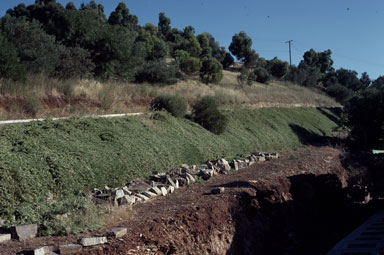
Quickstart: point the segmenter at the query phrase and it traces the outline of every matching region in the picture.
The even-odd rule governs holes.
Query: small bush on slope
[[[181,117],[185,116],[187,108],[187,105],[183,99],[179,97],[170,95],[160,95],[155,98],[151,103],[151,109],[156,111],[165,110],[172,114],[173,116],[177,117]]]
[[[213,133],[218,135],[224,132],[228,121],[226,117],[222,114],[220,112],[217,107],[217,103],[213,97],[206,96],[201,99],[195,103],[193,107],[193,111],[192,115],[194,121]]]

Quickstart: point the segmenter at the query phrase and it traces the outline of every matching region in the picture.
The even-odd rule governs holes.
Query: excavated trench
[[[239,200],[239,206],[233,215],[235,227],[231,244],[226,254],[230,255],[243,254],[325,254],[333,245],[365,220],[370,213],[369,206],[354,203],[350,199],[347,189],[342,187],[342,183],[336,174],[323,174],[319,175],[307,174],[300,174],[288,178],[273,186],[259,186],[253,187],[253,193],[244,192]]]

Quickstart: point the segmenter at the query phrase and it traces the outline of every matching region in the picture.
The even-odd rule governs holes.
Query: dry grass
[[[114,81],[102,82],[95,80],[82,80],[74,79],[64,81],[48,78],[43,75],[30,76],[26,84],[0,80],[0,119],[9,119],[33,117],[74,116],[86,114],[99,114],[143,111],[147,109],[150,102],[156,95],[163,94],[179,95],[185,99],[189,104],[193,104],[196,100],[206,95],[215,96],[224,108],[236,106],[260,108],[273,106],[288,107],[300,106],[317,107],[330,107],[339,106],[335,101],[319,91],[277,81],[274,81],[267,85],[256,83],[249,85],[240,85],[237,81],[238,72],[224,71],[224,77],[218,85],[212,84],[206,85],[194,78],[169,86],[159,86],[147,84],[136,84]]]

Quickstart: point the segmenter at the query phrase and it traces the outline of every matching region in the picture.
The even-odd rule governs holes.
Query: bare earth
[[[108,243],[104,245],[83,250],[80,254],[211,254],[278,254],[281,247],[289,245],[290,240],[279,236],[280,233],[270,232],[274,230],[277,218],[282,227],[281,233],[289,231],[292,219],[288,210],[296,210],[300,204],[293,204],[293,198],[291,193],[292,183],[288,177],[293,176],[315,176],[331,174],[337,176],[342,186],[346,184],[347,175],[340,161],[340,151],[330,147],[321,147],[307,146],[298,150],[283,154],[281,158],[273,161],[261,162],[228,175],[220,175],[202,183],[196,183],[189,187],[180,188],[173,194],[144,203],[135,205],[132,209],[125,209],[124,218],[119,222],[94,232],[65,237],[44,237],[22,242],[14,241],[0,245],[0,254],[14,254],[28,248],[37,248],[46,245],[59,245],[71,243],[77,243],[79,238],[87,236],[102,236],[113,227],[128,227],[128,234],[121,239],[110,239]],[[212,188],[219,186],[225,187],[225,192],[221,194],[210,194]],[[266,245],[273,248],[270,252],[266,251]],[[280,215],[277,209],[283,209],[284,213]],[[271,235],[276,242],[271,244]]]

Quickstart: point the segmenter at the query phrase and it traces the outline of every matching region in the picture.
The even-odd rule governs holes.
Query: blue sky
[[[208,32],[212,34],[221,45],[228,47],[234,34],[244,30],[253,40],[253,47],[262,57],[270,59],[276,56],[283,60],[289,61],[287,40],[293,40],[292,49],[292,62],[297,65],[302,58],[303,53],[311,48],[320,51],[331,49],[335,68],[345,68],[355,70],[359,73],[366,71],[373,78],[384,74],[384,35],[383,31],[384,19],[384,0],[321,0],[227,0],[132,0],[124,1],[131,12],[139,17],[139,24],[152,23],[157,25],[159,12],[165,12],[171,20],[171,26],[181,29],[189,25],[195,27],[197,33]],[[22,2],[30,5],[35,0],[0,0],[0,12],[3,16],[7,9],[11,8]],[[117,5],[122,0],[95,0],[104,5],[107,16]],[[74,1],[77,6],[81,5],[81,0]],[[64,5],[69,1],[57,0]]]

